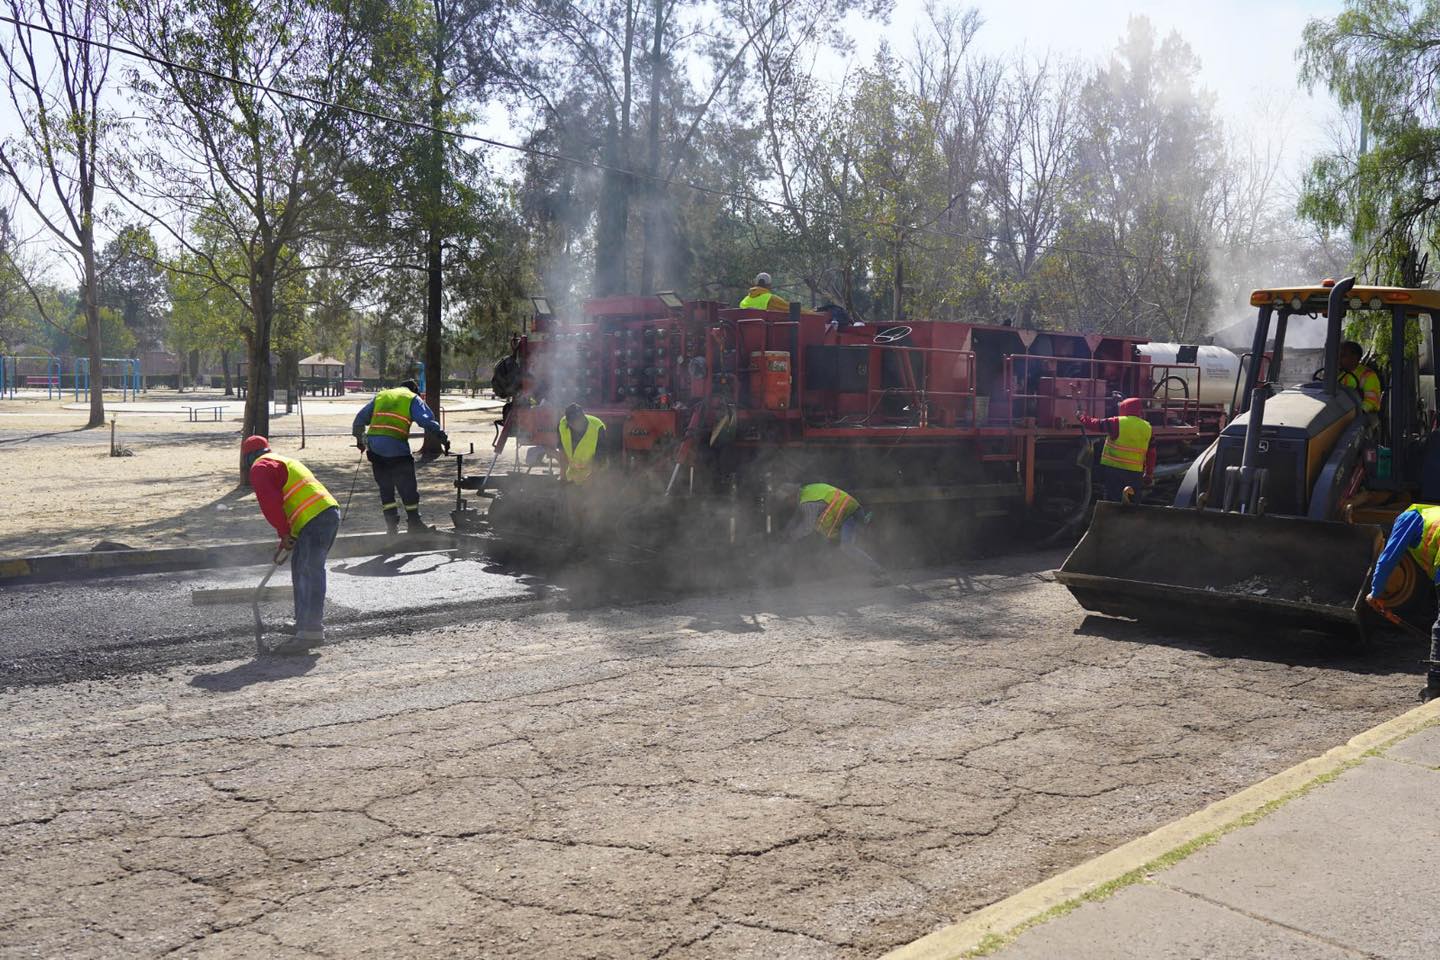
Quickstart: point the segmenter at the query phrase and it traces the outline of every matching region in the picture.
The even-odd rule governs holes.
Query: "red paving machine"
[[[921,543],[946,548],[998,521],[1009,539],[1021,530],[1040,536],[1082,523],[1091,501],[1090,448],[1099,438],[1085,435],[1076,413],[1110,417],[1123,397],[1144,396],[1159,455],[1161,485],[1181,472],[1224,428],[1238,382],[1239,360],[1224,350],[1149,344],[1142,338],[1037,331],[959,322],[915,321],[884,327],[833,322],[829,316],[798,310],[769,312],[666,296],[591,299],[577,317],[538,316],[497,370],[496,386],[508,405],[493,447],[497,459],[512,440],[516,466],[506,475],[463,478],[457,485],[493,498],[486,518],[462,505],[455,516],[460,529],[484,526],[504,538],[631,545],[652,550],[677,543],[733,544],[776,533],[789,505],[774,502],[781,484],[823,481],[844,488],[876,513],[878,539],[900,543],[912,557]],[[558,445],[557,423],[571,401],[606,423],[604,482],[587,484],[590,506],[578,510],[563,490],[548,452]]]

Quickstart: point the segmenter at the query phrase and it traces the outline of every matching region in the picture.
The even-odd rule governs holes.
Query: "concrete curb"
[[[1229,831],[1248,824],[1356,764],[1368,754],[1440,721],[1440,703],[1437,699],[1363,732],[1347,742],[1130,842],[980,910],[958,922],[885,954],[882,960],[953,960],[980,955],[1009,942],[1025,929],[1077,906],[1084,900],[1101,898],[1153,869],[1163,869]]]
[[[197,547],[138,549],[46,555],[0,560],[0,586],[147,573],[255,565],[271,561],[278,543],[274,539],[260,542],[246,542]],[[339,558],[454,547],[458,545],[457,536],[444,530],[427,534],[390,536],[382,532],[338,536],[329,556]]]

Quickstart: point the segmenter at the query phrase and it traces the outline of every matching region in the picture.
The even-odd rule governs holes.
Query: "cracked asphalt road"
[[[122,957],[851,958],[872,957],[1336,744],[1412,705],[1416,648],[1397,639],[1362,649],[1325,650],[1251,637],[1160,637],[1133,625],[1088,618],[1044,572],[1059,556],[1036,554],[924,574],[910,589],[881,590],[841,581],[634,605],[493,606],[460,623],[413,627],[404,619],[348,637],[310,658],[168,664],[160,672],[10,687],[0,704],[0,957]]]

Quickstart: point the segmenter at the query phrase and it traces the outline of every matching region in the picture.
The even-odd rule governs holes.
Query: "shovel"
[[[253,593],[251,604],[255,628],[256,654],[261,657],[269,652],[263,640],[264,627],[260,610],[260,604],[264,594],[265,588],[274,572],[282,566],[289,557],[290,551],[282,544],[277,550],[272,564]]]

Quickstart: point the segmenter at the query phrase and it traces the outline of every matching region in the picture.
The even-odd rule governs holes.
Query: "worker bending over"
[[[1151,444],[1152,426],[1143,416],[1143,401],[1137,397],[1120,401],[1117,417],[1101,419],[1078,413],[1078,421],[1088,429],[1102,430],[1106,437],[1101,455],[1099,474],[1103,490],[1102,499],[1119,502],[1123,499],[1123,492],[1128,485],[1138,491],[1144,482],[1152,479],[1156,461],[1156,452]]]
[[[743,308],[750,308],[773,311],[784,311],[789,309],[789,302],[771,291],[771,278],[768,273],[762,272],[755,277],[754,284],[750,289],[748,294],[738,305]]]
[[[418,423],[427,433],[434,434],[445,449],[449,449],[448,436],[424,401],[418,395],[418,386],[414,380],[405,380],[397,387],[381,391],[359,411],[352,424],[352,431],[359,449],[366,451],[380,495],[387,533],[396,534],[399,528],[399,507],[396,500],[397,493],[405,510],[408,532],[423,532],[431,529],[420,519],[419,494],[409,437],[411,422]]]
[[[1360,394],[1362,402],[1362,412],[1369,414],[1378,414],[1382,400],[1382,392],[1378,374],[1372,369],[1362,363],[1363,351],[1359,343],[1352,341],[1344,341],[1339,348],[1339,361],[1340,373],[1338,379],[1340,385],[1354,389]]]
[[[1440,573],[1436,573],[1440,562],[1440,505],[1415,504],[1397,516],[1388,539],[1376,564],[1370,592],[1367,601],[1378,610],[1385,611],[1385,605],[1381,598],[1392,573],[1402,558],[1402,551],[1407,551],[1429,578],[1440,602]],[[1440,615],[1431,627],[1431,648],[1425,688],[1421,690],[1420,697],[1425,703],[1440,696]]]
[[[876,583],[889,583],[889,578],[879,563],[860,548],[857,541],[862,527],[870,523],[872,515],[852,496],[832,485],[821,483],[811,483],[798,487],[797,510],[782,534],[788,542],[797,542],[817,533],[827,543],[838,544],[842,552],[853,559],[875,578]]]
[[[306,466],[297,460],[272,453],[265,437],[251,436],[242,441],[242,455],[247,459],[249,481],[264,516],[280,536],[282,549],[292,551],[291,568],[295,613],[293,640],[277,648],[277,652],[301,652],[324,642],[323,614],[326,591],[326,560],[340,526],[339,504]]]
[[[579,403],[570,403],[557,426],[559,437],[563,480],[569,484],[582,485],[590,480],[597,465],[597,459],[602,461],[606,454],[603,443],[606,427],[600,418],[587,414]]]

